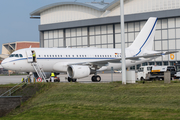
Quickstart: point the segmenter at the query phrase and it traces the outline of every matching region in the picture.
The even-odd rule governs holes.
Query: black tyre
[[[144,81],[144,78],[142,76],[140,80],[143,81]]]
[[[76,79],[72,79],[72,82],[76,82],[78,80]]]
[[[100,82],[101,81],[101,77],[99,75],[95,77],[97,82]]]
[[[72,80],[69,76],[68,78],[68,82],[71,82]]]
[[[92,82],[95,82],[95,76],[92,76],[91,78]]]

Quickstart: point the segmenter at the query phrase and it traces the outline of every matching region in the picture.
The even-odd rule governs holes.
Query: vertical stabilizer
[[[138,50],[135,55],[136,56],[140,54],[144,49],[152,51],[154,38],[155,34],[155,29],[157,21],[157,18],[155,17],[150,17],[144,26],[141,30],[140,32],[134,41],[130,47],[129,45],[130,50],[131,48],[134,49],[138,49]]]

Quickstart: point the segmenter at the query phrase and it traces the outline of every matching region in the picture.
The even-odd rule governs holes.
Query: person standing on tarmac
[[[51,72],[51,82],[54,82],[54,78],[55,76],[54,72]]]
[[[36,57],[36,54],[33,50],[32,52],[33,58],[33,62],[37,62],[35,61]]]

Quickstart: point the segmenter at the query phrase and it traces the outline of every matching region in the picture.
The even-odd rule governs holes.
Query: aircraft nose
[[[1,62],[1,66],[6,69],[10,68],[9,67],[9,63],[6,59]]]

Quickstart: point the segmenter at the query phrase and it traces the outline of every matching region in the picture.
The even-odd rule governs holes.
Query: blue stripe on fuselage
[[[40,60],[45,59],[43,60],[50,59],[87,59],[85,60],[90,59],[120,59],[118,58],[36,58],[38,59],[42,59]],[[27,58],[21,58],[23,59],[18,59],[10,61],[9,62],[19,61],[22,60],[26,60]],[[32,59],[33,58],[29,58],[28,59]],[[3,64],[5,64],[4,62]],[[6,61],[6,63],[7,63],[7,62]]]
[[[152,29],[151,30],[151,31],[146,40],[140,48],[139,51],[135,56],[139,55],[141,52],[141,50],[144,46],[148,40],[151,34],[152,34],[152,30],[153,31],[155,26],[157,22],[157,18],[154,24]]]

